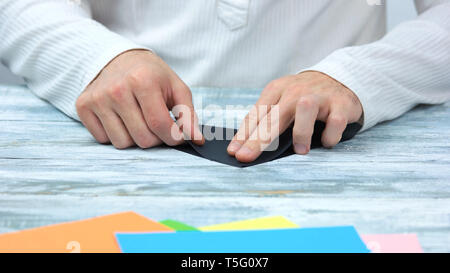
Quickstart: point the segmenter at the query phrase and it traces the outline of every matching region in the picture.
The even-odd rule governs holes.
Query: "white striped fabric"
[[[270,81],[284,75],[306,70],[316,70],[327,74],[351,88],[361,100],[364,110],[364,130],[382,121],[395,118],[419,103],[440,103],[450,99],[450,0],[417,0],[416,4],[421,15],[415,20],[403,23],[383,38],[386,26],[385,7],[382,1],[352,0],[92,0],[0,0],[0,58],[13,72],[24,77],[31,90],[73,118],[78,119],[75,109],[75,100],[88,84],[109,61],[122,52],[135,48],[150,48],[163,58],[188,85],[196,87],[262,88]]]

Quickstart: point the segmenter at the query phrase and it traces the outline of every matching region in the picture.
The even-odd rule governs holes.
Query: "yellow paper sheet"
[[[197,229],[204,231],[215,231],[236,230],[248,230],[269,229],[292,228],[300,227],[298,225],[290,221],[286,218],[282,216],[274,216],[270,217],[264,217],[226,223],[201,227]]]

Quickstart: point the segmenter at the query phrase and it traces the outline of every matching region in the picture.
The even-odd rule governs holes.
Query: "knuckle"
[[[186,95],[186,98],[190,100],[191,102],[193,98],[192,95],[192,94],[190,90],[187,86],[181,86],[183,87],[179,88],[179,92],[180,92]]]
[[[315,106],[316,102],[312,97],[304,96],[306,97],[300,97],[297,101],[297,107],[309,109],[313,108]]]
[[[92,95],[92,101],[95,106],[95,107],[100,108],[103,106],[105,100],[104,99],[104,95],[103,97],[102,92],[93,92]]]
[[[81,94],[76,101],[76,108],[78,112],[81,112],[87,110],[89,107],[89,102],[86,95],[85,94]]]
[[[293,84],[288,86],[287,85],[286,91],[289,93],[302,93],[300,92],[304,89],[301,85],[297,84]]]
[[[145,79],[147,79],[151,73],[151,71],[148,67],[144,66],[140,66],[129,72],[126,76],[126,80],[133,86],[139,86],[145,83]]]
[[[284,78],[278,78],[280,79],[276,79],[272,81],[268,84],[266,89],[269,90],[273,90],[281,88],[284,84],[285,81]]]
[[[156,87],[160,86],[162,81],[162,77],[156,74],[153,74],[147,79],[144,85],[147,87]]]
[[[137,68],[134,72],[135,77],[138,79],[138,83],[141,85],[150,86],[158,86],[161,84],[163,77],[158,71],[154,71],[149,68],[145,67]]]
[[[300,141],[302,140],[304,135],[305,135],[304,130],[301,130],[297,128],[295,128],[295,125],[292,132],[293,138],[294,141],[298,140],[296,141]]]
[[[124,95],[127,91],[126,85],[124,83],[120,82],[119,83],[115,83],[110,86],[106,91],[108,95],[113,101],[117,102],[121,102],[123,99]]]
[[[148,125],[151,129],[152,129],[157,131],[161,129],[162,128],[162,124],[161,120],[157,117],[156,116],[152,116],[149,118]]]
[[[337,97],[338,96],[334,96],[330,99],[336,104],[339,104],[343,106],[344,107],[349,108],[353,108],[355,105],[355,103],[353,99],[347,96]]]
[[[306,134],[301,130],[295,130],[294,128],[293,133],[293,143],[295,144],[299,144],[308,142],[307,139]]]
[[[342,127],[346,126],[347,122],[347,119],[343,116],[339,115],[336,115],[329,117],[328,122],[329,122],[333,125],[338,127]]]

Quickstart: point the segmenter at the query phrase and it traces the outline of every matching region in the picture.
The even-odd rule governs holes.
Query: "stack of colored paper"
[[[110,252],[141,253],[231,253],[235,252],[244,253],[299,253],[308,252],[357,253],[378,252],[423,252],[415,234],[359,235],[353,226],[346,226],[310,228],[300,228],[296,224],[281,216],[259,218],[196,228],[187,224],[173,220],[165,220],[158,223],[145,217],[132,212],[125,212],[116,214],[10,233],[0,235],[0,252]]]

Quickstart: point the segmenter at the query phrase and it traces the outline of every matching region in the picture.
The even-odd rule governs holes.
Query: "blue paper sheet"
[[[205,232],[194,232],[154,233],[117,233],[116,237],[121,249],[125,253],[303,253],[307,252],[322,253],[366,253],[370,251],[365,246],[353,226],[343,226],[341,227],[304,228],[269,230],[239,231]]]

